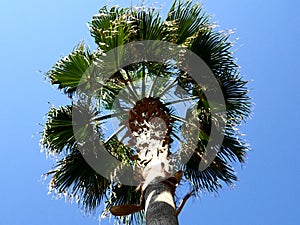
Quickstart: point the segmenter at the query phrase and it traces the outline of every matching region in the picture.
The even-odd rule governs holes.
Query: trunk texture
[[[168,185],[162,182],[158,182],[160,183],[155,183],[148,186],[145,191],[145,199],[146,203],[145,207],[146,219],[146,225],[178,225],[178,219],[176,214],[176,210],[174,200],[174,190]]]

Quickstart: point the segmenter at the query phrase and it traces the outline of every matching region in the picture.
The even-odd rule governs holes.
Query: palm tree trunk
[[[145,205],[146,221],[146,225],[178,225],[178,219],[176,214],[176,210],[174,200],[174,191],[171,186],[167,184],[162,182],[158,182],[150,185],[146,188],[145,193],[145,199],[146,203]]]

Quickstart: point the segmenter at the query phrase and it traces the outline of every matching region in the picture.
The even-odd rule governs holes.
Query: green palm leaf
[[[159,15],[156,11],[145,11],[141,10],[141,11],[132,12],[135,18],[135,23],[137,27],[136,40],[162,40],[164,37],[162,30],[164,30],[164,26],[162,23],[161,17]]]
[[[93,59],[94,59],[94,55],[90,53],[89,49],[84,49],[84,44],[79,44],[71,54],[65,57],[60,60],[53,66],[51,70],[48,71],[46,75],[50,80],[51,84],[57,85],[58,89],[62,89],[66,95],[67,94],[70,98],[72,96],[78,87],[79,83],[82,85],[86,85],[89,81],[91,75],[87,73],[88,68],[90,67]]]
[[[177,39],[175,43],[180,44],[184,43],[187,39],[193,37],[199,30],[200,29],[207,27],[208,23],[208,16],[204,13],[202,12],[202,8],[200,5],[196,4],[189,0],[184,2],[175,0],[171,7],[168,14],[166,21],[173,25],[173,26],[177,28],[175,33],[177,37]]]
[[[202,58],[205,62],[216,75],[216,76],[223,71],[229,70],[236,69],[237,66],[232,55],[231,49],[232,43],[228,40],[229,36],[224,32],[216,32],[212,31],[210,27],[204,29],[200,29],[198,33],[196,34],[189,47],[189,49]]]
[[[41,144],[51,153],[60,154],[63,150],[70,151],[75,147],[76,141],[73,130],[72,117],[72,106],[68,105],[70,106],[61,107],[57,109],[53,107],[49,110],[48,114],[48,118],[45,124],[44,129],[42,136]]]
[[[45,175],[52,176],[49,186],[50,191],[54,190],[57,196],[65,195],[69,198],[74,199],[81,204],[83,208],[87,211],[93,211],[99,206],[102,201],[106,199],[106,193],[111,183],[108,180],[97,173],[89,166],[83,157],[79,150],[73,149],[73,151],[57,162],[56,167]]]
[[[111,8],[110,10],[105,6],[99,10],[99,14],[95,15],[89,25],[91,33],[100,49],[106,52],[119,46],[126,44],[131,38],[131,37],[135,35],[135,27],[131,25],[133,23],[134,19],[131,13],[130,14],[130,9],[119,9],[116,7]]]

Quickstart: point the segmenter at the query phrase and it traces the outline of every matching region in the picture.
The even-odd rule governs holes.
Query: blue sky
[[[300,197],[299,129],[300,123],[299,58],[300,17],[299,13],[300,3],[295,0],[280,1],[276,0],[271,1],[247,0],[240,1],[232,0],[223,1],[215,0],[204,0],[204,8],[213,16],[213,21],[217,21],[222,28],[236,28],[234,37],[238,37],[236,57],[245,78],[252,81],[249,85],[255,103],[253,117],[242,129],[253,150],[249,154],[247,162],[242,168],[238,168],[240,181],[236,183],[235,189],[226,188],[216,196],[204,195],[198,200],[189,200],[179,217],[181,224],[199,225],[203,224],[218,225],[299,225]],[[0,89],[1,108],[0,113],[1,122],[0,167],[0,225],[61,225],[98,224],[98,215],[84,216],[76,204],[67,203],[63,200],[53,200],[47,193],[47,183],[41,182],[40,176],[50,168],[52,164],[40,151],[38,134],[43,128],[37,124],[44,122],[44,116],[49,108],[48,102],[57,106],[67,103],[67,99],[47,83],[39,71],[47,71],[62,56],[68,54],[79,41],[84,40],[93,46],[86,24],[102,5],[108,2],[92,0],[86,1],[57,0],[47,1],[27,0],[0,1],[0,17],[1,51],[0,58],[2,87]],[[166,9],[170,7],[171,1],[167,1],[161,5]],[[110,1],[111,6],[119,3],[116,1]],[[103,224],[109,224],[106,220]]]

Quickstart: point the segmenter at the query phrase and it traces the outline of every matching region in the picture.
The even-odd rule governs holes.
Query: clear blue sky
[[[249,153],[247,163],[242,169],[238,169],[240,180],[234,189],[226,188],[217,196],[205,195],[199,200],[189,200],[180,216],[181,224],[199,225],[203,224],[218,225],[299,225],[300,199],[299,126],[300,96],[299,85],[300,81],[299,66],[300,14],[299,16],[300,2],[295,0],[277,1],[245,0],[241,1],[231,0],[204,0],[204,7],[222,27],[236,29],[235,37],[239,37],[237,44],[238,50],[236,54],[242,72],[247,80],[253,80],[250,85],[255,104],[253,117],[242,130],[247,134],[246,138],[251,144],[253,151]],[[39,150],[39,133],[43,128],[37,124],[45,122],[43,117],[49,108],[48,101],[57,106],[67,103],[67,99],[49,85],[37,71],[47,71],[62,56],[68,54],[79,41],[84,39],[88,44],[92,44],[86,24],[97,11],[106,1],[93,0],[85,1],[57,0],[46,1],[30,0],[23,0],[0,1],[0,28],[1,52],[0,56],[1,76],[0,100],[1,104],[0,117],[1,121],[0,168],[0,225],[82,225],[98,225],[97,216],[84,216],[76,204],[67,203],[63,200],[51,200],[51,196],[47,195],[47,183],[40,182],[40,175],[48,170],[52,164]],[[170,0],[162,5],[167,9],[171,4]],[[119,3],[111,1],[111,6]]]

